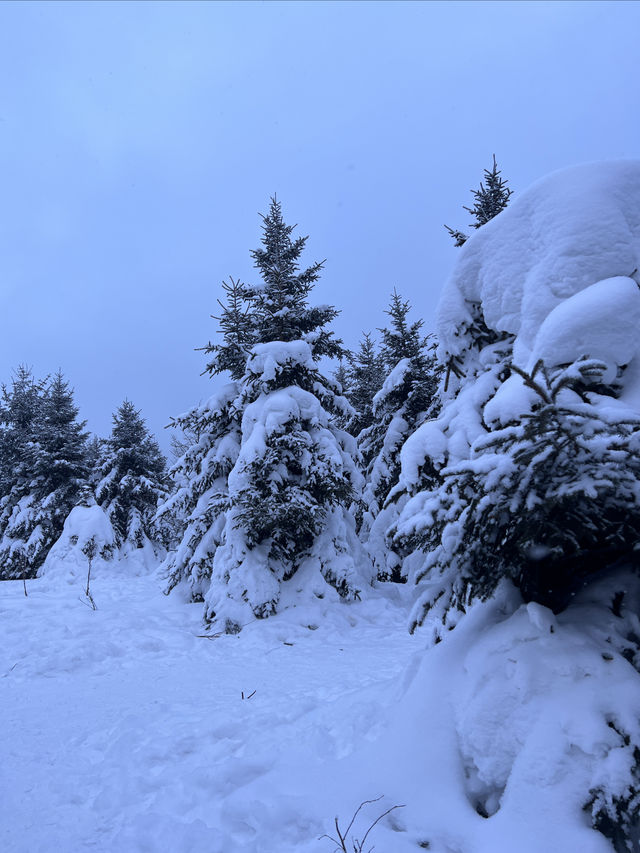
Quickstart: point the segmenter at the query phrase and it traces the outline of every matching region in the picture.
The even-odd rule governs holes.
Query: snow
[[[385,794],[382,802],[365,806],[353,829],[357,838],[384,809],[401,804],[371,832],[370,840],[378,850],[411,853],[428,842],[434,853],[538,853],[542,850],[611,853],[609,843],[591,828],[583,808],[590,787],[624,772],[625,752],[606,720],[614,718],[634,733],[640,711],[640,686],[636,672],[612,644],[606,660],[602,654],[604,637],[614,635],[616,616],[589,598],[558,618],[537,605],[522,606],[516,593],[503,590],[492,603],[477,605],[446,641],[426,652],[423,637],[407,635],[406,587],[350,604],[317,598],[245,627],[240,635],[202,635],[201,606],[163,595],[158,577],[101,573],[92,585],[97,612],[82,605],[82,584],[39,579],[28,583],[28,599],[17,580],[0,584],[0,705],[3,710],[0,740],[5,778],[0,806],[0,846],[11,853],[47,853],[54,850],[238,853],[329,853],[336,814],[344,829],[360,802]],[[478,804],[493,816],[487,819],[476,813]]]
[[[584,356],[603,361],[607,366],[607,371],[602,380],[609,384],[615,380],[619,368],[628,364],[639,355],[640,347],[640,288],[634,280],[626,277],[616,277],[596,282],[558,304],[543,321],[536,335],[527,369],[531,371],[538,360],[542,359],[548,367],[570,364]]]
[[[88,568],[87,558],[82,550],[93,536],[98,549],[92,563],[92,575],[101,571],[112,558],[115,544],[115,535],[110,521],[102,508],[94,504],[90,506],[79,505],[73,508],[65,521],[62,534],[51,548],[39,573],[41,577],[63,579],[72,584],[83,578],[86,580]]]
[[[338,604],[323,599],[247,626],[239,636],[202,637],[202,605],[186,605],[175,593],[166,597],[157,578],[99,575],[92,586],[97,612],[81,603],[82,583],[53,585],[45,578],[30,582],[26,600],[19,581],[0,584],[0,706],[3,710],[0,737],[4,778],[0,803],[0,847],[5,851],[185,851],[213,853],[327,851],[318,836],[332,829],[333,814],[344,815],[373,793],[368,780],[340,777],[356,744],[379,737],[381,714],[395,700],[394,686],[408,656],[420,643],[406,633],[406,609],[382,598],[367,604]]]
[[[488,327],[517,335],[515,355],[519,362],[526,362],[542,324],[557,305],[596,283],[617,277],[636,277],[640,268],[640,160],[579,165],[547,176],[513,199],[509,207],[473,234],[461,249],[456,267],[445,287],[439,307],[438,330],[441,353],[459,353],[465,343],[459,333],[460,322],[470,318],[468,302],[481,302]]]
[[[537,395],[515,374],[502,382],[501,375],[510,361],[530,373],[541,358],[549,369],[566,366],[583,357],[603,362],[602,382],[617,386],[620,407],[640,414],[640,160],[581,165],[550,174],[513,199],[506,209],[474,233],[459,251],[457,264],[442,293],[438,311],[439,354],[446,363],[451,355],[462,357],[463,378],[451,377],[447,401],[439,418],[422,426],[410,437],[402,451],[402,485],[411,491],[418,479],[421,466],[429,457],[440,467],[469,458],[474,442],[486,435],[488,427],[505,425],[530,412]],[[479,306],[489,330],[512,335],[513,339],[483,346],[479,351],[470,346],[472,333],[467,329],[476,319],[473,306]],[[609,401],[593,401],[598,407],[615,405]]]

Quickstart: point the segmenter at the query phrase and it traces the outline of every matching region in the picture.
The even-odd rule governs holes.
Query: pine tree
[[[347,390],[345,395],[356,411],[356,417],[352,418],[348,426],[349,432],[356,436],[363,430],[371,426],[374,420],[373,405],[374,398],[382,386],[385,376],[385,367],[383,355],[377,351],[375,343],[370,333],[363,333],[358,350],[348,356],[349,365],[347,369]]]
[[[222,311],[219,317],[213,316],[218,322],[223,339],[221,344],[208,343],[206,347],[200,348],[214,356],[205,369],[212,376],[228,371],[232,379],[237,380],[242,377],[249,352],[255,337],[253,316],[250,312],[251,302],[247,289],[240,281],[230,278],[230,284],[222,281],[222,287],[226,295],[226,303],[217,299]]]
[[[477,229],[488,222],[506,208],[513,191],[507,185],[508,181],[502,178],[497,166],[496,159],[494,153],[492,169],[484,169],[485,183],[481,183],[478,189],[471,191],[474,197],[474,203],[472,207],[464,206],[464,210],[468,211],[475,218],[470,227]],[[469,237],[461,231],[445,225],[446,229],[454,240],[455,246],[460,248]]]
[[[439,375],[434,342],[422,334],[423,321],[408,322],[410,304],[394,290],[387,313],[391,319],[390,327],[381,329],[383,344],[381,353],[389,374],[373,403],[373,423],[359,434],[358,443],[364,462],[366,483],[358,516],[362,538],[369,541],[369,549],[381,579],[400,580],[399,569],[401,560],[385,542],[386,531],[405,499],[397,488],[400,474],[400,452],[406,439],[421,423],[437,414],[438,406],[437,388]],[[385,506],[387,511],[376,521]]]
[[[37,429],[42,417],[44,382],[36,382],[29,367],[22,365],[15,370],[10,387],[2,385],[0,404],[0,500],[6,500],[15,487],[31,481],[33,468],[33,453],[35,448]]]
[[[293,227],[284,224],[280,203],[273,197],[268,214],[263,217],[262,247],[251,253],[263,282],[244,291],[250,303],[255,342],[239,385],[239,394],[231,407],[241,416],[242,432],[238,458],[228,476],[228,507],[222,532],[214,557],[211,584],[205,599],[205,617],[229,631],[236,631],[246,620],[265,617],[277,609],[282,583],[292,578],[306,560],[345,599],[359,595],[357,572],[350,551],[354,546],[345,509],[351,502],[358,484],[358,474],[352,460],[353,441],[336,426],[335,418],[352,412],[347,402],[340,396],[337,384],[325,376],[316,364],[321,357],[343,355],[342,345],[325,326],[338,314],[331,306],[309,307],[307,298],[323,267],[320,262],[300,271],[299,260],[307,238],[292,238]]]
[[[263,229],[262,246],[250,253],[264,283],[256,287],[246,289],[247,297],[251,300],[255,340],[260,342],[305,340],[311,348],[314,362],[323,357],[340,358],[345,352],[340,341],[326,327],[339,313],[333,306],[308,307],[307,299],[324,266],[324,262],[317,262],[300,272],[299,261],[308,237],[291,238],[295,226],[286,225],[283,220],[281,206],[274,195],[271,201],[269,213],[263,217]]]
[[[36,383],[29,372],[22,368],[18,372],[10,392],[5,389],[4,396],[8,420],[9,433],[13,432],[16,474],[12,488],[5,498],[3,510],[3,536],[0,548],[0,571],[3,577],[34,576],[44,561],[49,550],[60,535],[66,518],[78,499],[87,477],[85,422],[77,421],[78,409],[73,402],[73,392],[60,371],[47,383]]]
[[[240,446],[240,413],[234,405],[239,392],[238,381],[242,376],[254,336],[253,319],[246,287],[232,277],[231,284],[222,283],[226,301],[217,300],[222,310],[218,320],[222,343],[209,343],[201,349],[212,357],[204,371],[213,376],[229,372],[233,381],[223,387],[206,401],[170,422],[182,437],[176,447],[176,458],[169,473],[174,485],[173,493],[158,510],[157,519],[167,532],[168,540],[175,539],[176,546],[168,555],[164,565],[168,592],[181,583],[186,586],[192,601],[202,601],[209,587],[214,554],[221,541],[228,501],[228,477],[236,461]]]
[[[78,422],[79,411],[73,400],[73,392],[60,370],[54,376],[48,387],[44,400],[44,417],[39,433],[39,451],[36,457],[34,469],[38,484],[37,492],[42,498],[57,491],[65,507],[71,499],[75,502],[79,489],[84,483],[88,474],[87,465],[87,434],[84,430],[87,421]]]
[[[28,367],[21,364],[14,373],[10,386],[2,385],[2,404],[0,410],[2,425],[0,432],[0,579],[9,579],[35,575],[35,570],[29,565],[27,546],[31,525],[33,497],[34,463],[38,447],[38,431],[43,415],[44,383],[36,381]]]
[[[106,512],[116,536],[116,544],[120,547],[126,544],[141,549],[147,541],[158,544],[159,534],[153,523],[158,504],[166,498],[167,484],[165,469],[166,461],[156,441],[150,434],[140,413],[131,401],[125,400],[114,413],[111,436],[104,442],[100,470],[101,477],[96,488],[96,501]]]
[[[164,565],[168,592],[179,584],[185,584],[192,601],[202,601],[209,587],[214,555],[220,543],[228,507],[228,477],[238,456],[240,445],[240,422],[238,414],[233,405],[238,395],[238,385],[234,382],[226,385],[203,404],[192,409],[172,422],[186,436],[192,436],[193,441],[174,463],[169,473],[175,486],[173,493],[158,511],[158,522],[174,533],[176,548],[170,552]]]
[[[416,496],[419,518],[413,517],[410,504],[396,535],[410,551],[421,549],[427,555],[416,581],[430,581],[414,613],[414,626],[422,623],[427,613],[432,613],[431,623],[451,628],[470,601],[490,598],[501,578],[508,577],[520,588],[525,601],[536,601],[558,612],[567,606],[575,592],[603,570],[621,560],[639,567],[640,517],[636,511],[640,498],[640,421],[593,404],[593,394],[606,365],[585,359],[550,375],[540,362],[531,375],[513,367],[538,397],[532,411],[513,424],[493,430],[473,444],[470,460],[445,469],[441,488]]]

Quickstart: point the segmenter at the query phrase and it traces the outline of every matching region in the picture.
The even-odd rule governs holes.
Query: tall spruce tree
[[[167,494],[166,461],[156,441],[150,433],[140,412],[131,401],[125,400],[113,415],[113,425],[111,435],[103,444],[100,468],[100,479],[96,487],[96,500],[106,513],[112,525],[118,548],[126,545],[141,549],[147,542],[158,544],[159,532],[153,522],[159,503],[165,499]]]
[[[365,485],[359,517],[362,539],[366,541],[380,579],[400,580],[401,560],[385,540],[386,532],[406,497],[397,489],[400,473],[400,452],[406,439],[421,423],[437,414],[438,404],[437,388],[440,371],[435,354],[435,342],[422,334],[423,320],[409,322],[410,303],[394,290],[387,313],[390,318],[390,326],[380,329],[383,343],[381,354],[389,373],[381,389],[373,400],[373,423],[359,434],[358,443],[365,466]]]
[[[324,264],[318,262],[302,270],[299,263],[307,237],[292,238],[293,227],[284,222],[280,203],[273,197],[268,214],[263,217],[262,247],[251,253],[262,280],[260,285],[245,288],[245,298],[250,302],[254,340],[232,409],[241,420],[239,455],[228,476],[228,509],[214,556],[211,584],[205,598],[205,617],[227,631],[237,631],[246,621],[267,616],[277,609],[283,582],[292,578],[304,563],[315,577],[321,576],[345,598],[357,597],[361,583],[351,550],[356,547],[346,511],[359,485],[359,476],[353,461],[354,442],[336,426],[335,418],[353,412],[334,381],[325,376],[317,364],[323,356],[340,357],[344,349],[326,325],[339,313],[331,306],[310,307],[307,300]]]
[[[73,392],[62,373],[58,372],[51,381],[37,383],[26,368],[19,368],[11,389],[4,389],[5,435],[14,458],[13,481],[3,500],[2,525],[2,541],[0,545],[0,573],[2,577],[34,576],[44,561],[49,550],[61,533],[66,518],[80,496],[88,475],[85,423],[77,421],[78,409],[73,402]]]
[[[472,207],[463,206],[464,210],[468,211],[474,218],[471,224],[472,228],[477,229],[488,222],[504,209],[508,204],[513,191],[507,186],[508,181],[501,176],[501,172],[497,167],[496,159],[494,153],[492,169],[484,169],[484,183],[482,182],[477,190],[472,190],[474,202]],[[454,241],[456,247],[462,247],[468,238],[465,233],[457,229],[444,225]]]

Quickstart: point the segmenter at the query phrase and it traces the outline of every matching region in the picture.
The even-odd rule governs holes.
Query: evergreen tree
[[[263,229],[262,246],[251,253],[263,282],[260,286],[246,288],[246,296],[251,302],[255,341],[260,342],[304,340],[310,345],[313,359],[317,361],[322,357],[339,358],[346,354],[341,344],[326,327],[339,313],[334,307],[325,305],[313,307],[308,306],[307,299],[324,266],[324,262],[317,262],[300,272],[299,261],[308,237],[291,238],[294,227],[284,223],[280,204],[274,196],[271,201],[269,213],[263,217]]]
[[[8,497],[15,488],[31,483],[38,426],[42,418],[44,388],[45,382],[36,382],[29,367],[22,365],[15,370],[10,386],[2,385],[0,401],[0,499],[8,503]]]
[[[347,389],[345,395],[356,411],[356,417],[352,418],[348,426],[349,432],[356,436],[363,430],[371,426],[374,420],[373,407],[374,398],[382,386],[385,376],[385,365],[383,355],[377,351],[375,344],[370,333],[363,333],[358,350],[348,356],[349,363],[347,381]]]
[[[349,366],[349,362],[353,354],[345,349],[345,355],[340,360],[337,370],[333,371],[332,376],[335,381],[338,391],[345,399],[350,400],[351,393],[353,389],[351,381]],[[336,426],[353,434],[353,429],[352,422],[355,416],[355,409],[350,412],[344,412],[333,416],[333,420]]]
[[[163,568],[168,582],[167,593],[181,582],[187,587],[192,601],[202,601],[209,587],[214,554],[221,541],[228,501],[228,477],[236,461],[240,446],[240,411],[233,405],[239,393],[238,379],[243,375],[249,350],[254,337],[253,320],[247,290],[239,281],[231,279],[231,284],[222,283],[226,302],[218,301],[222,311],[218,319],[222,342],[201,347],[211,358],[205,371],[211,375],[230,374],[233,380],[203,404],[172,420],[171,426],[179,430],[182,437],[176,447],[176,458],[169,473],[174,485],[174,492],[159,509],[157,515],[158,522],[168,531],[167,538],[176,540],[176,547],[168,555]]]
[[[228,371],[232,379],[237,380],[242,377],[249,352],[255,338],[254,327],[254,317],[250,312],[251,302],[247,289],[240,281],[230,278],[231,283],[222,282],[222,287],[226,295],[226,303],[217,300],[222,310],[220,317],[212,316],[218,321],[223,340],[221,344],[208,343],[203,349],[206,353],[214,355],[212,359],[207,365],[206,370],[212,376]]]
[[[468,211],[475,218],[470,227],[477,229],[492,219],[506,207],[513,192],[507,185],[508,181],[501,177],[501,173],[497,166],[495,155],[493,155],[493,164],[491,169],[484,169],[485,182],[480,184],[479,189],[471,191],[474,198],[474,203],[472,207],[464,206],[464,210]],[[455,246],[460,248],[469,237],[459,230],[444,226],[454,240]]]
[[[73,400],[73,392],[60,370],[48,385],[44,401],[43,412],[44,416],[39,432],[39,451],[36,456],[34,469],[37,485],[36,495],[42,497],[56,492],[61,502],[61,510],[69,504],[69,509],[74,505],[79,489],[84,483],[88,474],[87,463],[87,434],[84,430],[87,421],[78,422],[77,418],[79,411]]]
[[[365,467],[365,487],[358,517],[362,538],[369,541],[369,549],[381,579],[400,580],[399,568],[401,561],[385,541],[386,531],[405,499],[401,490],[397,489],[400,473],[400,452],[406,439],[421,423],[437,414],[438,408],[437,390],[439,370],[435,355],[435,344],[422,334],[423,321],[408,322],[410,304],[394,290],[387,313],[391,319],[390,327],[381,329],[383,344],[381,353],[389,374],[373,403],[373,423],[359,434],[358,443]],[[375,522],[385,506],[388,510]]]
[[[175,486],[173,493],[158,511],[158,521],[174,534],[177,544],[165,561],[164,569],[168,582],[167,593],[181,582],[186,586],[192,601],[202,601],[209,587],[214,554],[220,544],[225,521],[225,513],[229,507],[228,494],[228,477],[238,456],[240,445],[240,424],[238,413],[233,406],[238,394],[238,385],[234,382],[226,385],[206,402],[172,421],[172,425],[180,429],[184,435],[193,437],[192,443],[175,461],[169,473]]]
[[[110,437],[104,442],[100,470],[101,477],[96,488],[96,500],[106,513],[112,525],[116,538],[116,544],[121,548],[125,543],[141,549],[147,541],[157,542],[159,535],[153,523],[158,504],[166,498],[167,481],[165,472],[166,462],[155,439],[151,436],[140,413],[131,401],[125,400],[113,415],[113,425]]]
[[[332,306],[309,307],[308,296],[323,267],[320,262],[300,271],[299,260],[307,238],[292,238],[293,227],[284,223],[279,202],[273,197],[268,214],[263,217],[262,247],[251,253],[263,282],[244,291],[250,301],[255,341],[231,409],[238,413],[242,427],[238,458],[228,476],[228,510],[213,561],[212,583],[205,598],[205,616],[229,631],[238,630],[245,621],[275,612],[279,600],[282,582],[292,578],[306,560],[345,599],[359,594],[356,568],[350,551],[355,547],[345,510],[358,488],[358,474],[351,455],[355,448],[349,436],[336,427],[335,418],[352,413],[348,403],[340,396],[337,384],[323,375],[316,362],[322,357],[343,355],[342,345],[325,326],[338,314]]]
[[[494,429],[473,444],[470,460],[444,469],[442,487],[415,497],[420,514],[411,521],[412,507],[407,505],[407,524],[400,524],[397,536],[408,550],[422,549],[427,556],[417,576],[418,583],[428,578],[429,584],[414,613],[414,625],[421,624],[428,612],[432,612],[432,623],[451,628],[472,599],[489,599],[502,577],[510,578],[520,589],[525,601],[536,601],[558,612],[568,605],[574,593],[605,568],[621,561],[638,567],[640,479],[640,420],[594,404],[593,388],[603,389],[599,380],[606,365],[584,359],[551,375],[539,363],[531,376],[513,367],[538,397],[532,411],[510,425]]]
[[[28,370],[21,368],[16,375],[11,391],[4,388],[5,434],[14,455],[14,473],[11,488],[3,499],[2,526],[2,541],[0,545],[0,573],[2,577],[34,576],[44,561],[50,548],[61,534],[65,519],[79,497],[87,476],[85,423],[77,420],[78,410],[73,401],[73,393],[60,371],[47,383],[36,383]]]

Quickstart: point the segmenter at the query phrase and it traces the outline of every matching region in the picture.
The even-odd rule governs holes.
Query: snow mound
[[[637,277],[640,266],[640,160],[581,165],[554,173],[542,179],[513,201],[507,209],[475,232],[460,251],[459,262],[445,287],[439,308],[438,331],[442,354],[459,354],[464,346],[459,325],[472,319],[469,303],[480,303],[488,327],[517,335],[514,353],[517,362],[524,365],[533,351],[536,338],[545,320],[559,304],[597,283],[612,280],[605,288],[613,288],[612,299],[618,299],[616,280],[620,277]]]
[[[96,505],[90,506],[77,506],[72,509],[65,522],[61,536],[52,546],[38,576],[45,576],[49,579],[56,578],[64,578],[70,583],[74,583],[80,578],[86,579],[88,563],[83,549],[91,538],[95,540],[97,551],[92,563],[92,573],[101,569],[112,560],[115,546],[115,536],[111,523],[102,508]]]

